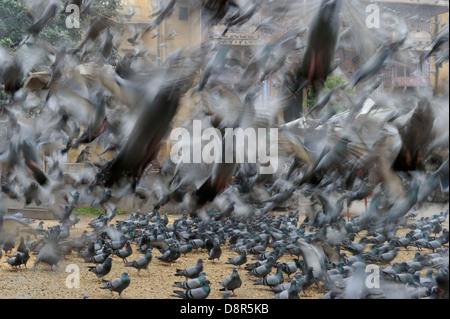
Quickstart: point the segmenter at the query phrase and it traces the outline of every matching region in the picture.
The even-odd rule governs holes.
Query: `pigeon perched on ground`
[[[284,282],[283,271],[283,265],[284,264],[281,263],[277,264],[276,269],[277,269],[275,274],[262,278],[255,281],[254,285],[262,285],[266,286],[271,287],[281,284]]]
[[[187,278],[194,278],[198,277],[198,276],[203,269],[203,259],[201,258],[199,258],[196,265],[189,267],[185,269],[177,269],[175,275],[176,276],[183,276]]]
[[[238,273],[238,267],[234,265],[232,274],[224,279],[220,284],[223,288],[220,289],[220,291],[231,291],[233,294],[233,296],[236,296],[235,292],[233,291],[241,287],[242,283],[242,279],[240,277]]]
[[[177,244],[170,244],[169,247],[162,255],[156,256],[156,258],[164,262],[170,263],[171,264],[178,259],[181,255],[181,253]]]
[[[131,262],[126,263],[125,266],[126,267],[132,267],[138,270],[138,271],[137,275],[140,276],[140,270],[144,269],[148,271],[148,267],[152,259],[152,251],[151,249],[147,249],[147,250],[143,256]]]
[[[231,264],[239,267],[244,264],[247,263],[247,253],[245,250],[243,253],[237,256],[230,258],[226,261],[226,264]]]
[[[99,288],[103,289],[107,289],[111,291],[111,294],[116,291],[119,295],[119,298],[123,299],[122,294],[122,293],[130,284],[130,279],[129,274],[128,272],[124,272],[120,278],[116,278],[112,280],[107,282],[101,287]]]
[[[89,271],[92,272],[97,275],[97,277],[102,279],[103,281],[105,276],[111,271],[112,267],[112,257],[110,256],[106,258],[106,259],[102,264],[95,266],[88,266]]]
[[[20,252],[16,252],[13,257],[8,258],[5,262],[12,266],[16,270],[20,268],[21,265],[24,265],[26,269],[27,268],[26,264],[30,256],[28,251],[22,253]]]
[[[270,256],[264,264],[253,269],[246,274],[248,275],[255,276],[261,278],[263,278],[270,274],[270,273],[272,269],[275,264],[275,258],[272,256]]]
[[[111,255],[110,249],[109,248],[109,252],[102,253],[96,254],[94,252],[94,256],[93,256],[88,260],[91,262],[97,264],[101,264],[105,262],[107,258]]]
[[[124,262],[128,262],[127,259],[128,257],[132,255],[133,251],[132,249],[131,242],[129,241],[127,241],[124,248],[117,250],[113,251],[114,255],[115,255],[121,258]]]
[[[202,282],[202,286],[201,287],[185,290],[184,291],[176,290],[172,291],[176,294],[171,296],[184,299],[206,299],[209,295],[211,291],[211,287],[209,286],[210,282],[209,280],[206,280]]]
[[[198,277],[181,282],[174,282],[174,283],[173,287],[180,288],[187,290],[198,288],[202,286],[204,281],[206,281],[207,280],[206,275],[207,275],[203,270],[199,275]]]
[[[210,250],[208,259],[215,263],[214,259],[220,259],[220,258],[222,254],[222,249],[218,240],[217,238],[216,240],[215,238],[213,247]]]
[[[290,283],[290,284],[289,288],[278,293],[275,293],[274,298],[275,299],[300,299],[300,294],[298,293],[302,290],[296,279],[292,279]]]

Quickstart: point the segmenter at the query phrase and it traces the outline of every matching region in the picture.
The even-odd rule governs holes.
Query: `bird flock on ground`
[[[178,1],[171,0],[151,17],[151,23],[127,41],[137,49],[121,58],[111,53],[117,31],[122,22],[90,9],[90,1],[41,1],[39,10],[32,5],[34,21],[13,53],[0,47],[0,82],[6,98],[1,107],[1,197],[28,205],[34,204],[54,212],[59,225],[45,228],[41,222],[37,227],[20,213],[9,215],[0,201],[0,245],[12,269],[26,267],[31,254],[36,254],[33,269],[43,262],[52,268],[74,251],[89,265],[89,271],[105,282],[101,287],[121,295],[154,260],[174,265],[178,259],[197,251],[206,251],[208,261],[215,264],[226,247],[236,255],[225,262],[230,265],[230,275],[220,282],[225,298],[236,296],[245,276],[270,289],[276,299],[299,299],[313,284],[321,289],[324,298],[448,298],[448,209],[427,218],[416,213],[428,201],[448,194],[448,92],[437,96],[429,87],[415,89],[411,94],[388,93],[367,108],[372,92],[386,80],[378,73],[388,62],[405,66],[432,58],[441,63],[448,61],[448,27],[438,34],[425,54],[414,55],[415,46],[408,41],[409,30],[400,15],[393,10],[385,12],[390,22],[388,30],[357,28],[365,9],[355,1],[325,0],[316,3],[313,20],[257,47],[244,66],[235,62],[230,52],[234,49],[225,42],[208,40],[200,46],[172,51],[164,61],[157,60],[152,50],[144,50],[138,40],[155,33],[163,21],[173,13]],[[182,126],[192,133],[192,120],[200,120],[205,127],[214,129],[227,139],[226,128],[278,128],[277,159],[250,161],[252,154],[245,154],[243,163],[236,161],[239,145],[233,144],[234,162],[218,161],[211,163],[175,163],[168,157],[155,175],[149,172],[170,132],[178,112],[187,98],[195,99],[199,110]],[[223,27],[221,38],[250,24],[259,13],[270,12],[274,15],[255,27],[269,31],[277,19],[302,9],[296,1],[263,1],[201,0],[197,4],[211,16],[206,27]],[[53,19],[62,3],[77,3],[91,20],[76,48],[65,44],[55,48],[38,37],[41,31]],[[204,258],[199,258],[197,264],[173,271],[181,280],[174,282],[173,298],[204,299],[211,294],[211,282],[203,268]],[[105,145],[104,153],[114,152],[112,159],[91,163],[91,171],[83,175],[65,171],[59,164],[58,156],[94,142]],[[338,69],[335,55],[338,49],[350,50],[361,60],[352,80],[324,92],[325,82]],[[71,236],[71,229],[80,221],[76,208],[82,206],[98,207],[105,212],[92,220],[80,238]],[[279,84],[278,96],[262,107],[259,102],[268,78]],[[125,198],[151,210],[134,212],[121,221],[116,217]],[[36,101],[43,107],[33,121],[23,121],[22,105]],[[113,267],[112,256],[122,259],[127,268],[120,278],[105,279]],[[309,112],[301,111],[303,90],[310,90],[317,101]],[[350,219],[345,213],[354,201],[366,199],[366,209]],[[413,246],[419,250],[413,260],[396,263],[398,252]],[[45,69],[34,90],[24,86],[29,74]],[[175,203],[179,216],[172,224],[160,209]],[[288,123],[280,119],[277,114],[293,107],[301,115]],[[372,286],[369,265],[379,265],[380,273]],[[55,149],[59,155],[47,155],[43,164],[40,153]],[[273,174],[262,174],[260,169],[276,164]],[[225,81],[226,75],[240,74],[237,81]],[[280,262],[281,256],[293,256],[292,262]],[[287,213],[272,214],[283,207]],[[135,12],[131,11],[123,18],[130,19]]]

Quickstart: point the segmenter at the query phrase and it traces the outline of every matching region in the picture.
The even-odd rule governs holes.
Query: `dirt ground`
[[[117,298],[117,293],[111,294],[108,290],[100,289],[103,284],[93,273],[88,271],[88,266],[94,264],[86,263],[73,252],[67,259],[60,261],[53,271],[47,264],[39,264],[36,268],[32,269],[36,256],[32,255],[27,264],[30,269],[15,270],[5,262],[9,256],[4,254],[0,261],[0,299],[79,299],[87,296],[91,299],[104,299]],[[119,277],[125,270],[130,273],[131,284],[123,293],[123,298],[142,299],[170,299],[173,292],[177,288],[171,287],[175,281],[183,281],[185,278],[174,276],[177,268],[183,269],[196,264],[198,258],[204,258],[204,269],[211,284],[211,292],[208,299],[219,299],[223,298],[223,292],[219,291],[221,281],[232,273],[233,265],[225,263],[228,259],[238,254],[223,246],[223,253],[220,259],[214,263],[208,260],[207,251],[192,252],[185,256],[181,256],[173,265],[169,265],[155,258],[160,253],[154,248],[153,257],[148,272],[141,270],[141,275],[137,277],[137,269],[125,267],[123,262],[118,256],[113,256],[113,264],[111,272],[105,278],[112,279]],[[233,299],[270,299],[275,295],[270,289],[264,286],[254,286],[254,277],[247,276],[244,268],[238,271],[243,281],[242,287],[235,291],[238,296]],[[423,216],[429,216],[448,208],[448,204],[426,205],[419,213],[418,220]],[[71,232],[71,237],[79,237],[84,229],[93,230],[86,225],[95,217],[89,216],[80,216],[81,221]],[[401,249],[395,261],[405,261],[412,260],[417,249],[409,246],[407,250]],[[80,270],[79,287],[68,287],[65,282],[69,279],[69,283],[74,268]],[[301,299],[320,299],[324,294],[318,291],[317,287],[313,286],[307,292],[309,296],[301,293]],[[129,262],[143,255],[136,251],[137,247],[133,244],[133,255],[129,258]],[[283,262],[292,262],[295,256],[285,255],[279,261]],[[56,225],[56,221],[45,220],[44,228]],[[115,220],[124,220],[128,215],[118,215]],[[405,234],[409,230],[405,229],[398,232],[398,236]],[[174,222],[172,221],[180,216],[170,216],[169,223]],[[250,254],[248,262],[255,262]],[[448,218],[444,225],[448,230]],[[39,221],[37,219],[31,226],[37,225]],[[289,279],[284,274],[285,282]]]

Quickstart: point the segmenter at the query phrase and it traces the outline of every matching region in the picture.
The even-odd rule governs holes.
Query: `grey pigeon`
[[[226,261],[226,264],[231,264],[239,267],[247,262],[247,253],[246,251],[241,254],[237,256],[230,258]]]
[[[46,244],[40,249],[35,261],[33,268],[37,268],[35,267],[40,263],[45,263],[49,265],[53,271],[53,266],[57,265],[59,262],[63,257],[61,253],[57,250],[54,243],[50,242]]]
[[[282,291],[278,293],[275,293],[274,298],[275,299],[300,299],[300,297],[299,293],[301,290],[301,288],[296,279],[292,279],[290,283],[290,285],[289,289]]]
[[[206,275],[207,275],[203,270],[199,275],[198,277],[181,282],[174,282],[174,283],[173,287],[180,288],[187,290],[198,288],[202,286],[204,281],[206,281]]]
[[[272,256],[270,256],[264,264],[253,269],[246,274],[248,275],[255,276],[261,278],[263,278],[267,276],[271,271],[275,263],[275,258]]]
[[[387,60],[390,59],[404,41],[404,38],[403,40],[385,45],[383,45],[381,49],[377,52],[356,72],[355,77],[353,82],[353,86],[357,85],[358,83],[375,75],[382,69]]]
[[[156,258],[164,262],[170,263],[171,264],[181,256],[181,253],[179,249],[177,244],[171,244],[167,250],[161,255],[160,256],[156,256]]]
[[[4,262],[9,264],[15,269],[19,269],[22,264],[27,268],[26,264],[29,258],[30,258],[29,253],[30,252],[26,251],[22,253],[20,252],[16,252],[13,257],[8,258],[8,259]]]
[[[46,6],[41,10],[39,15],[34,17],[35,19],[33,25],[28,28],[28,32],[33,35],[36,35],[40,33],[45,26],[50,20],[54,18],[58,11],[60,4],[61,3],[57,0],[51,0],[47,1]]]
[[[97,277],[102,279],[103,281],[104,276],[106,276],[111,271],[112,267],[112,257],[110,256],[106,258],[106,259],[102,264],[95,266],[88,266],[89,271],[92,272],[97,275]]]
[[[138,270],[138,276],[141,275],[139,274],[141,269],[145,269],[147,270],[152,258],[152,250],[148,248],[145,254],[145,255],[131,262],[129,262],[125,264],[125,267],[132,267]]]
[[[132,248],[131,243],[130,241],[127,241],[124,248],[114,251],[113,250],[114,255],[115,255],[121,258],[125,262],[127,262],[127,257],[131,256],[133,252]]]
[[[445,267],[436,275],[437,288],[438,287],[440,291],[442,291],[444,296],[445,296],[445,294],[448,299],[449,287],[449,271],[448,267],[449,266]]]
[[[124,272],[120,278],[117,278],[107,282],[101,287],[99,288],[103,289],[107,289],[111,291],[111,294],[116,291],[119,295],[119,298],[123,299],[122,298],[122,293],[130,284],[129,272]]]
[[[176,276],[183,276],[187,278],[194,278],[198,277],[198,276],[203,269],[203,259],[201,258],[199,258],[196,265],[189,267],[185,269],[177,269],[175,275]]]
[[[292,281],[293,280],[295,280],[300,287],[300,292],[302,289],[302,283],[303,275],[300,273],[296,273],[294,277],[290,282],[288,282],[282,283],[278,285],[270,287],[273,292],[275,293],[279,293],[290,288]]]
[[[436,278],[434,277],[433,273],[433,269],[428,269],[424,277],[420,278],[420,285],[431,289],[432,287],[437,286]],[[420,277],[420,272],[419,275]]]
[[[205,280],[202,284],[202,286],[197,288],[182,291],[178,290],[173,291],[175,295],[171,295],[174,297],[185,299],[206,299],[209,295],[211,291],[211,287],[209,286],[210,282],[209,280]]]
[[[298,268],[298,263],[296,262],[285,262],[287,263],[282,263],[282,269],[284,273],[288,275],[288,277],[293,274],[297,272]]]
[[[103,253],[97,254],[93,256],[89,259],[90,262],[98,264],[101,264],[106,261],[106,259],[112,254],[109,252],[105,252],[107,253]]]
[[[327,279],[328,273],[327,275],[326,268],[324,258],[315,246],[306,242],[306,241],[300,238],[297,242],[301,250],[301,255],[302,255],[307,267],[313,269],[313,274],[315,279],[321,281],[325,282]]]
[[[276,267],[277,269],[275,274],[259,279],[258,278],[254,284],[255,285],[262,285],[266,286],[271,287],[281,284],[284,282],[283,271],[283,265],[282,263],[278,263]]]
[[[384,253],[376,256],[367,258],[368,260],[375,261],[382,264],[387,264],[394,260],[396,257],[399,250],[399,249],[397,246],[395,249],[389,252]]]
[[[210,249],[209,254],[209,260],[212,260],[213,264],[215,259],[220,259],[220,258],[222,254],[222,250],[219,243],[218,239],[215,239],[214,242],[213,248]]]
[[[236,296],[235,292],[233,291],[241,287],[242,283],[242,279],[240,277],[238,273],[238,266],[234,266],[232,274],[224,279],[220,284],[223,288],[220,289],[220,291],[231,291],[233,294],[233,296]]]

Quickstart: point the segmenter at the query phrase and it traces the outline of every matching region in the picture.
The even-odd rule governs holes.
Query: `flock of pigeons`
[[[159,65],[154,65],[136,41],[128,41],[136,46],[136,52],[116,60],[111,52],[111,35],[119,22],[86,7],[82,14],[90,15],[91,21],[78,47],[53,47],[39,39],[39,33],[59,11],[52,9],[58,1],[47,1],[33,15],[36,19],[14,54],[1,47],[0,83],[7,98],[3,104],[0,158],[2,163],[1,196],[28,204],[34,203],[55,212],[59,224],[44,230],[42,222],[34,228],[21,214],[5,215],[0,207],[0,244],[5,253],[16,252],[5,261],[15,268],[26,265],[31,253],[37,254],[34,267],[43,262],[52,267],[74,251],[88,263],[95,263],[88,269],[102,279],[111,271],[113,254],[139,272],[148,268],[155,248],[160,254],[154,258],[171,264],[182,256],[199,249],[206,250],[212,262],[220,258],[226,244],[237,256],[226,261],[233,266],[232,273],[220,283],[228,298],[243,285],[238,270],[244,268],[255,280],[254,284],[268,286],[278,299],[296,299],[314,283],[325,292],[324,298],[448,298],[448,231],[444,226],[449,210],[413,222],[417,208],[437,194],[448,193],[448,95],[437,96],[423,88],[410,95],[389,94],[387,100],[376,102],[369,110],[365,107],[370,95],[383,81],[376,76],[386,63],[409,64],[413,47],[407,45],[408,31],[397,14],[393,13],[391,27],[398,39],[370,31],[371,36],[354,42],[361,29],[348,27],[341,32],[341,25],[348,25],[351,5],[341,0],[322,0],[310,24],[288,32],[279,39],[264,44],[243,67],[232,61],[228,44],[206,43],[199,48],[186,48],[173,52]],[[182,102],[189,94],[202,100],[200,110],[183,126],[189,130],[193,119],[200,119],[206,126],[225,132],[225,128],[279,128],[278,156],[279,169],[273,174],[260,174],[260,168],[274,162],[175,164],[167,158],[157,176],[149,176],[148,168],[158,155]],[[274,20],[297,8],[296,1],[202,1],[198,3],[211,14],[209,26],[225,24],[225,34],[246,24],[261,10],[271,10]],[[95,174],[72,174],[59,167],[58,159],[47,156],[48,170],[43,169],[39,153],[56,148],[62,154],[94,141],[104,143],[106,151],[115,151],[113,159],[92,164]],[[361,56],[363,63],[352,82],[323,93],[326,78],[336,70],[335,52],[345,46],[360,53],[369,48],[361,43],[370,38],[380,44],[370,57]],[[176,269],[176,275],[186,279],[175,283],[174,297],[191,299],[206,299],[212,291],[200,258],[197,264],[187,269]],[[310,88],[317,101],[310,112],[289,123],[280,123],[277,114],[286,108],[301,107],[301,91]],[[80,221],[74,210],[80,206],[96,206],[105,212],[93,220],[80,238],[70,237],[70,229]],[[448,59],[448,31],[447,27],[433,41],[431,51],[415,60]],[[116,217],[119,205],[126,197],[143,204],[153,202],[153,210],[143,213],[137,211],[121,222]],[[261,107],[258,102],[264,82],[270,77],[280,81],[279,95],[269,107]],[[153,32],[173,11],[178,1],[172,0],[154,16],[154,20],[137,37]],[[44,106],[32,123],[22,120],[20,108],[33,97]],[[102,287],[121,294],[130,285],[130,273],[125,271],[120,278],[106,281]],[[355,200],[371,199],[361,215],[346,220],[343,210]],[[308,203],[303,221],[299,209],[275,217],[271,212],[291,204],[300,198]],[[167,214],[161,217],[160,208],[169,203],[176,203],[181,216],[169,225]],[[398,251],[409,247],[420,249],[413,261],[395,263]],[[373,264],[380,265],[379,284],[366,284],[372,277],[366,268]],[[221,81],[223,74],[237,71],[242,76],[233,84]],[[30,73],[46,69],[34,78],[37,89],[23,86]],[[366,81],[366,89],[355,98],[347,91]],[[279,258],[290,254],[296,257],[291,263],[280,262]],[[301,51],[301,64],[289,63]],[[406,236],[398,236],[398,230],[410,228]],[[25,240],[22,232],[35,236],[36,240]],[[264,21],[258,28],[268,28],[270,21]],[[348,109],[337,114],[338,104]],[[76,1],[81,7],[91,1]],[[424,269],[430,269],[423,278],[420,271]]]

